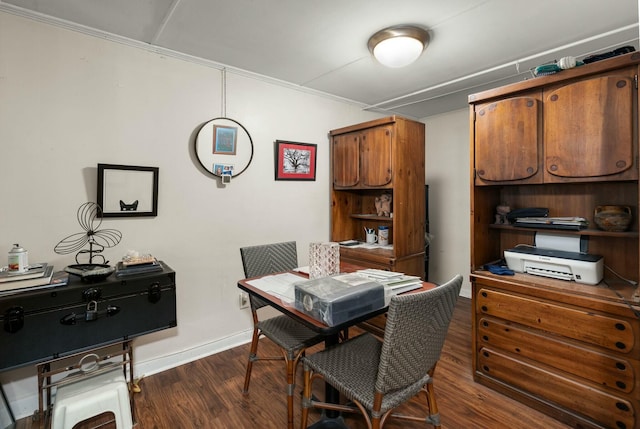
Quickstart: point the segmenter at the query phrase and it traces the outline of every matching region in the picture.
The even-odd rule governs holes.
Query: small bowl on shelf
[[[597,226],[604,231],[615,232],[622,232],[628,230],[631,224],[632,216],[630,207],[618,205],[604,205],[595,207],[594,216],[594,220]]]

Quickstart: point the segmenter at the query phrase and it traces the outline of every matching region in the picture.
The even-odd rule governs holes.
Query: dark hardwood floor
[[[286,428],[286,408],[284,367],[281,362],[259,362],[254,367],[249,395],[241,394],[249,343],[143,379],[140,383],[142,391],[136,395],[137,429],[192,428]],[[564,429],[568,426],[474,382],[471,369],[471,304],[469,299],[460,297],[434,380],[443,429],[527,429],[531,428]],[[423,424],[389,420],[385,427],[389,429],[407,429],[431,427]],[[359,415],[344,416],[346,424],[353,429],[363,429],[367,426]],[[261,340],[261,350],[276,352],[276,347],[267,340]],[[407,407],[423,409],[420,397],[412,400]],[[296,408],[295,425],[299,425],[299,395],[296,395]],[[319,412],[311,412],[310,417],[311,424],[319,419]],[[38,427],[24,420],[18,428]],[[297,392],[301,391],[302,374],[299,370]],[[322,386],[318,385],[317,394],[322,395]]]

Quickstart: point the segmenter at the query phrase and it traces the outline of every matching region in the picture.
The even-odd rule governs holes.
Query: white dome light
[[[385,29],[375,34],[370,38],[368,43],[369,49],[377,60],[382,64],[388,67],[397,68],[406,66],[417,60],[428,43],[429,36],[427,31],[418,27],[404,26],[398,26]]]

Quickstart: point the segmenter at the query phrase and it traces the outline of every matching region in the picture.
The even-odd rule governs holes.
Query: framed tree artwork
[[[300,143],[277,140],[275,142],[275,180],[299,180],[303,181],[308,180],[315,181],[316,175],[316,158],[317,144]]]

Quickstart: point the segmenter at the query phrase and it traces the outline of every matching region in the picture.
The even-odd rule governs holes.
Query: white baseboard
[[[251,340],[252,330],[247,330],[228,337],[224,338],[189,349],[165,356],[149,359],[145,361],[134,361],[134,377],[137,378],[149,376],[229,349],[247,343]],[[28,391],[34,390],[33,394],[15,398],[11,397],[11,389],[6,389],[13,384],[11,381],[4,383],[11,409],[16,419],[21,419],[27,417],[32,416],[38,408],[38,396],[36,391],[30,387],[37,386],[37,377],[30,377],[21,380],[15,383],[22,385],[15,390],[20,391],[24,391],[24,385],[29,385]],[[6,416],[0,410],[0,417],[5,418]]]

